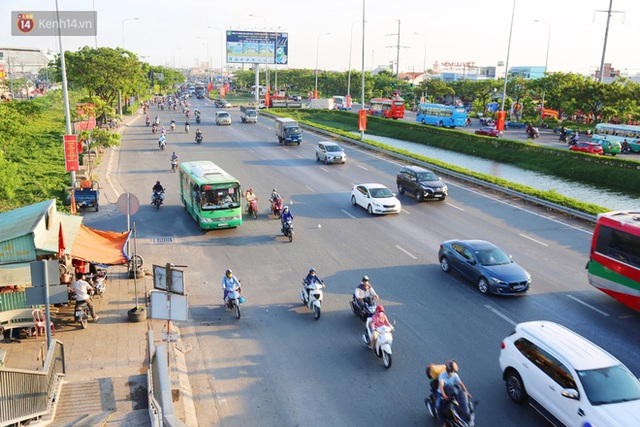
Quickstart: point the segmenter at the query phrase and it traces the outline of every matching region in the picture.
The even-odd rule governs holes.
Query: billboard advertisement
[[[276,64],[284,65],[288,64],[288,33],[276,32],[241,31],[227,30],[226,35],[226,49],[227,63]]]

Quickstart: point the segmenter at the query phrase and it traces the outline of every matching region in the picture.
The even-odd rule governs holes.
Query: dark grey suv
[[[441,201],[445,200],[448,193],[447,185],[432,171],[416,166],[405,166],[398,171],[396,181],[397,187],[400,194],[408,193],[414,195],[419,202],[428,199],[435,199]]]

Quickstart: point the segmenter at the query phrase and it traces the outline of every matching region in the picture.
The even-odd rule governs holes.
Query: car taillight
[[[501,349],[505,349],[506,347],[505,343],[504,342],[503,340],[501,343]]]

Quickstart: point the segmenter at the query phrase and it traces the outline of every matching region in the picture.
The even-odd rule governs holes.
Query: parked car
[[[403,194],[407,193],[415,196],[417,201],[421,202],[426,199],[433,199],[441,201],[445,200],[448,193],[448,188],[434,172],[417,166],[404,166],[398,172],[396,178],[396,182],[399,194]]]
[[[603,140],[593,141],[598,144],[602,147],[604,155],[609,154],[613,156],[622,153],[622,144],[618,141],[612,140],[608,140]]]
[[[446,273],[455,270],[465,278],[478,286],[479,291],[484,294],[489,293],[504,295],[512,295],[525,293],[529,290],[531,282],[531,276],[526,270],[514,262],[509,255],[493,244],[482,240],[449,240],[441,243],[438,255],[438,259],[442,270]]]
[[[577,142],[576,144],[570,145],[569,150],[582,152],[599,155],[604,155],[603,149],[598,143],[586,142]]]
[[[344,164],[346,161],[346,155],[343,150],[341,146],[336,143],[328,141],[320,141],[316,146],[316,157],[317,161],[322,161],[326,164],[333,163],[340,163]]]
[[[555,426],[592,426],[625,427],[640,424],[640,381],[615,357],[588,340],[563,326],[549,321],[532,321],[517,324],[514,332],[502,341],[499,362],[508,395],[514,402],[521,403],[527,402]]]
[[[373,183],[357,184],[352,188],[351,197],[351,201],[353,205],[358,205],[366,209],[369,214],[376,214],[399,213],[401,210],[401,203],[389,189],[381,184]]]
[[[475,130],[475,134],[493,137],[497,137],[499,135],[499,131],[495,128],[493,127],[485,126]]]
[[[230,125],[232,124],[231,117],[229,113],[225,111],[216,111],[215,116],[215,121],[217,125]]]

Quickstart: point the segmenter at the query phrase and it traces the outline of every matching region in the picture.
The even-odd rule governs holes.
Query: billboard
[[[276,64],[284,65],[288,64],[288,33],[276,32],[240,31],[227,30],[226,35],[226,49],[227,63]]]

